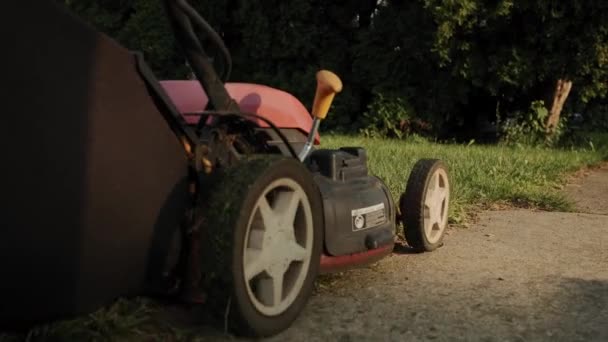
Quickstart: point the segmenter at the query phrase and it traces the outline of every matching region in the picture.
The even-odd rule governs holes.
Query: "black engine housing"
[[[313,174],[322,195],[323,201],[325,229],[325,242],[326,250],[330,255],[337,256],[361,252],[392,244],[394,239],[396,216],[394,203],[388,188],[380,179],[368,173],[366,152],[363,148],[355,147],[347,147],[337,150],[322,149],[313,151],[307,160],[307,164]]]

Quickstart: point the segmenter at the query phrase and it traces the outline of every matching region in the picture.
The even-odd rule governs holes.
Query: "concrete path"
[[[523,210],[488,211],[481,214],[479,222],[470,228],[449,230],[443,247],[431,253],[409,254],[403,249],[373,266],[321,278],[315,294],[291,328],[267,341],[321,341],[325,342],[374,341],[608,341],[608,167],[590,172],[567,187],[564,192],[576,202],[579,213],[546,212]],[[234,337],[224,335],[216,329],[203,329],[197,337],[202,341],[232,341]]]
[[[319,289],[301,316],[290,329],[268,341],[608,341],[608,168],[593,172],[566,190],[583,213],[534,212],[525,210],[491,211],[482,214],[479,223],[468,229],[453,230],[446,238],[444,246],[431,254],[395,254],[371,268],[356,270],[324,279],[331,285]]]

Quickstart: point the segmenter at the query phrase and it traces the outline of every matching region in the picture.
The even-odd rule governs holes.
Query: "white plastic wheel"
[[[256,202],[248,223],[243,254],[243,276],[247,285],[247,292],[251,301],[259,312],[267,316],[279,315],[290,307],[300,292],[308,273],[313,245],[313,223],[311,206],[307,195],[298,183],[288,178],[282,178],[274,181],[266,187]]]
[[[424,203],[424,231],[427,241],[432,244],[437,243],[442,237],[447,226],[448,218],[448,212],[447,212],[450,194],[449,181],[447,173],[444,168],[436,168],[432,174],[426,193]]]
[[[438,159],[422,159],[415,164],[409,177],[405,193],[401,196],[400,205],[404,227],[405,237],[409,245],[418,251],[432,251],[441,245],[448,223],[448,217],[450,194],[450,182],[446,165]]]
[[[319,271],[323,242],[323,211],[321,195],[309,170],[298,159],[278,156],[262,156],[239,161],[237,165],[219,173],[206,184],[205,203],[201,216],[205,217],[202,239],[206,244],[203,248],[203,274],[210,274],[208,291],[213,305],[219,308],[216,312],[231,331],[241,336],[254,337],[271,336],[286,329],[298,316],[305,306],[314,288],[314,281]]]

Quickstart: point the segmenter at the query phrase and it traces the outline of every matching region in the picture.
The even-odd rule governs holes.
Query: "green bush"
[[[514,145],[537,146],[542,145],[549,146],[553,146],[557,144],[564,131],[564,120],[560,118],[559,122],[555,129],[553,134],[547,134],[546,127],[546,123],[549,113],[542,100],[532,102],[527,112],[516,112],[515,115],[504,121],[501,126],[502,134],[501,141],[508,145]]]
[[[580,108],[595,129],[608,127],[607,103],[608,93],[608,25],[608,8],[600,1],[505,1],[491,2],[478,0],[360,1],[240,1],[223,0],[211,1],[189,0],[220,34],[231,52],[233,61],[231,81],[260,83],[290,92],[308,107],[314,94],[314,73],[321,68],[335,71],[344,81],[344,91],[336,99],[331,114],[323,128],[352,134],[362,127],[367,134],[398,137],[426,129],[422,120],[432,123],[434,133],[448,139],[457,136],[462,122],[475,122],[480,115],[488,119],[496,102],[511,114],[520,110],[519,118],[508,123],[507,141],[528,141],[545,144],[546,138],[527,122],[529,100],[543,98],[557,78],[565,76],[575,84],[567,102],[579,101],[578,108],[593,103],[602,108]],[[78,15],[132,50],[141,51],[159,79],[184,78],[188,72],[184,55],[174,40],[160,1],[136,0],[55,0],[68,5]],[[361,120],[360,114],[365,111],[378,116]],[[373,98],[373,90],[386,94],[385,98]],[[213,58],[214,47],[203,44]],[[595,20],[588,20],[589,13],[594,13]],[[465,134],[475,135],[476,131],[472,129]]]
[[[368,109],[363,116],[362,127],[360,131],[365,137],[376,137],[403,138],[413,134],[418,135],[424,135],[431,130],[431,125],[417,118],[411,105],[404,99],[398,96],[386,95],[376,92],[373,100],[368,107]]]

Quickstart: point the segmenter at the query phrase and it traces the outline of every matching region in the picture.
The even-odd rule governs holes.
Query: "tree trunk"
[[[565,79],[559,79],[556,84],[556,86],[551,107],[549,113],[545,126],[547,135],[552,135],[555,131],[558,124],[563,106],[569,94],[572,87],[572,81]]]

